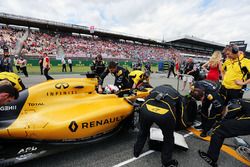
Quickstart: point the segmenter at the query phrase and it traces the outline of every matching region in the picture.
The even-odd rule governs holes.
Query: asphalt
[[[144,156],[137,159],[133,159],[133,146],[136,140],[137,132],[129,131],[130,132],[125,132],[98,143],[91,144],[83,146],[79,145],[69,150],[61,152],[48,156],[32,160],[16,165],[16,166],[21,167],[68,167],[73,166],[96,167],[109,167],[117,165],[116,167],[120,166],[121,163],[126,162],[123,166],[132,167],[153,167],[161,166],[161,153],[156,151],[150,152],[146,143],[143,152],[149,153]],[[198,138],[191,134],[186,136],[186,141],[189,147],[189,151],[183,151],[176,148],[173,153],[173,158],[178,159],[180,167],[204,167],[209,166],[199,157],[198,153],[197,153],[199,149],[206,151],[209,145],[209,143]],[[224,167],[245,167],[246,165],[237,160],[233,157],[221,151],[220,157],[218,162],[219,166]],[[170,84],[177,89],[177,79],[173,77],[168,79],[165,74],[153,74],[151,77],[151,85],[156,86],[163,84]],[[35,75],[31,75],[27,78],[22,76],[23,83],[28,87],[37,84],[41,82],[46,82],[45,76]],[[75,78],[84,77],[78,74],[73,74],[71,75],[53,75],[54,79],[63,78]],[[107,81],[103,84],[112,83],[114,77],[109,76]],[[250,98],[250,91],[245,93],[244,97]],[[224,142],[229,143],[233,143],[233,139],[228,139]],[[250,142],[250,137],[247,136],[243,138]],[[182,131],[181,133],[185,135],[189,133],[188,131]],[[188,93],[187,87],[186,90],[180,93],[184,94]],[[180,89],[182,86],[182,81],[180,81]]]

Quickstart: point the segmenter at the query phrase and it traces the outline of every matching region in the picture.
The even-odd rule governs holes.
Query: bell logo
[[[55,86],[55,88],[60,89],[66,89],[70,86],[69,85],[68,83],[57,83]]]
[[[76,131],[78,128],[78,126],[76,122],[74,121],[72,121],[69,126],[70,131],[72,132],[76,132]]]

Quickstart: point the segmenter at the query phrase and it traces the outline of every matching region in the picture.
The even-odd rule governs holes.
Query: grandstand
[[[225,45],[210,41],[204,40],[194,37],[186,36],[165,41],[156,40],[128,34],[112,32],[111,31],[95,28],[94,32],[90,31],[89,27],[71,24],[68,24],[45,20],[8,14],[4,13],[0,13],[0,25],[1,29],[0,34],[0,45],[7,44],[11,49],[11,53],[14,54],[16,42],[20,38],[29,30],[29,36],[24,43],[24,53],[28,56],[36,56],[45,51],[51,54],[49,56],[56,56],[58,52],[58,47],[62,46],[66,56],[76,58],[80,57],[87,58],[92,58],[98,54],[102,54],[104,58],[111,59],[121,59],[130,60],[139,58],[143,60],[154,60],[159,61],[167,59],[174,52],[183,56],[194,57],[202,59],[211,55],[214,50],[222,50],[225,46]]]

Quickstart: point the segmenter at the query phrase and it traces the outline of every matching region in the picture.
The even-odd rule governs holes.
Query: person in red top
[[[43,68],[44,74],[47,80],[53,80],[53,79],[49,74],[48,76],[48,72],[50,69],[50,59],[47,54],[48,53],[44,53],[43,56],[44,56],[43,63]]]
[[[208,72],[206,78],[207,80],[211,80],[212,81],[217,82],[219,81],[219,77],[221,73],[222,69],[222,65],[221,60],[222,56],[220,51],[215,51],[210,58],[208,62],[203,65],[202,66],[203,69],[207,72]],[[209,72],[207,69],[209,66]]]

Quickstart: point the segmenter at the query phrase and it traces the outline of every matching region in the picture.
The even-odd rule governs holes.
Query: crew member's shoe
[[[201,158],[203,159],[209,164],[213,167],[218,167],[217,163],[212,160],[208,154],[199,150],[198,152]]]
[[[195,129],[203,129],[202,126],[202,124],[201,124],[197,126],[194,126]]]
[[[140,154],[138,151],[137,153],[134,149],[133,155],[134,153],[134,157],[138,158]]]
[[[171,160],[166,164],[161,166],[164,167],[178,167],[178,161],[174,159],[172,160]]]
[[[204,137],[202,138],[207,137],[207,132],[205,132],[203,131],[200,135],[200,137]]]

